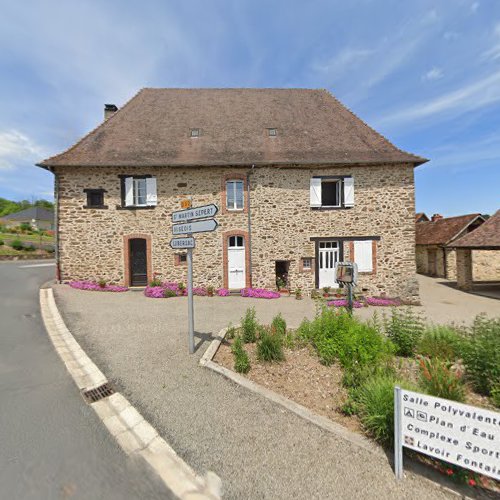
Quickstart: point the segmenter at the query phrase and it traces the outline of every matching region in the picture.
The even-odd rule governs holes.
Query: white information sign
[[[190,249],[195,248],[195,239],[191,237],[186,237],[184,238],[174,238],[170,240],[170,245],[172,249]]]
[[[218,224],[215,219],[209,219],[193,222],[189,222],[181,224],[177,224],[172,226],[172,232],[174,235],[187,234],[197,233],[204,232],[209,232],[213,231],[217,228]]]
[[[402,477],[402,446],[499,480],[500,476],[500,413],[398,388],[395,388],[395,439],[396,455],[396,472],[398,477]],[[401,463],[398,471],[398,454]]]
[[[172,215],[172,222],[184,222],[189,220],[193,220],[212,217],[216,215],[218,211],[218,207],[214,204],[210,204],[208,205],[186,209],[181,211],[173,212]]]

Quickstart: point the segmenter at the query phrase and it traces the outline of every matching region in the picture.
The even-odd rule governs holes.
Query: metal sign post
[[[335,265],[335,280],[340,283],[346,286],[348,294],[347,295],[348,310],[350,314],[352,314],[353,308],[353,287],[357,284],[358,272],[356,263],[348,262],[337,262]]]
[[[403,450],[402,443],[401,420],[401,391],[400,387],[396,386],[394,388],[394,451],[394,471],[397,479],[399,480],[403,479]]]
[[[194,353],[194,313],[193,290],[193,265],[192,248],[188,248],[187,251],[188,281],[187,285],[188,295],[188,319],[189,341],[189,353],[192,354]]]
[[[172,213],[172,222],[181,222],[172,226],[172,231],[173,235],[187,235],[186,237],[172,238],[169,245],[174,249],[187,249],[187,260],[188,272],[187,281],[188,303],[188,333],[189,353],[193,354],[195,349],[194,340],[194,311],[193,288],[193,249],[195,246],[195,241],[192,233],[213,232],[218,226],[217,221],[212,218],[218,211],[218,207],[213,204],[200,207],[190,208]]]

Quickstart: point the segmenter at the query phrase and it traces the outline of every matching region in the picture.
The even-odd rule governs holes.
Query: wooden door
[[[147,286],[147,247],[146,240],[142,238],[129,239],[129,250],[130,272],[130,286]]]

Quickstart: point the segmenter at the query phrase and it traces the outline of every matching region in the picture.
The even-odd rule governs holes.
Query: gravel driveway
[[[413,474],[398,485],[388,462],[332,434],[322,430],[263,398],[198,365],[199,358],[214,334],[230,322],[237,323],[247,307],[255,306],[260,321],[267,322],[280,310],[291,327],[297,326],[303,317],[314,315],[314,304],[309,300],[297,301],[292,298],[284,298],[274,301],[233,297],[222,298],[195,297],[196,323],[198,349],[194,356],[187,355],[187,303],[185,298],[165,300],[147,299],[141,292],[115,293],[96,293],[71,289],[65,285],[54,286],[56,300],[68,326],[82,346],[101,369],[153,424],[184,460],[199,471],[213,470],[222,478],[226,499],[287,498],[399,498],[439,499],[451,497]],[[492,299],[472,297],[489,304]]]

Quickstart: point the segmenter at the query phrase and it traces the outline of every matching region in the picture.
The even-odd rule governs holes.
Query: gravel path
[[[199,471],[213,470],[222,478],[226,499],[284,498],[340,498],[344,499],[373,498],[407,498],[430,499],[450,498],[450,495],[412,474],[398,485],[388,462],[338,437],[320,429],[263,398],[198,365],[199,358],[208,345],[212,335],[230,322],[237,323],[246,307],[255,306],[259,320],[266,322],[280,309],[291,327],[297,326],[304,316],[314,314],[314,305],[310,300],[296,301],[292,298],[269,301],[235,297],[219,298],[195,297],[198,350],[194,356],[187,355],[187,301],[183,298],[164,300],[147,299],[139,292],[133,291],[123,294],[85,292],[62,285],[54,287],[56,299],[69,328],[90,356],[102,370],[153,424],[184,460]]]

